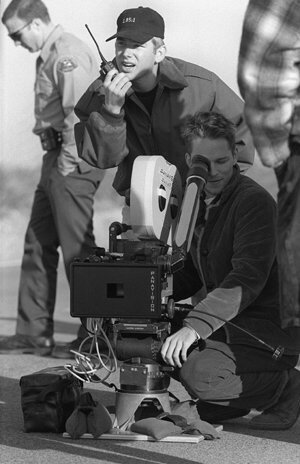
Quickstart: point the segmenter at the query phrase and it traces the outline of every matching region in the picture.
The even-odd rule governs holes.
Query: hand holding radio
[[[124,104],[125,100],[125,96],[131,88],[132,84],[125,73],[116,73],[115,70],[110,70],[106,76],[103,83],[103,87],[105,91],[105,106],[107,110],[113,114],[119,114]]]
[[[99,54],[102,61],[100,67],[100,77],[102,78],[105,91],[105,105],[108,111],[114,114],[119,114],[123,105],[124,105],[126,95],[129,96],[133,93],[132,84],[127,77],[125,73],[120,73],[115,66],[111,61],[107,61],[101,52],[97,42],[94,37],[86,23],[85,26],[93,40],[96,45]]]

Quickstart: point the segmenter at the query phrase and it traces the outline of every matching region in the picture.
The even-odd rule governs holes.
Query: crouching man
[[[300,409],[300,372],[294,368],[298,360],[297,342],[280,328],[278,282],[276,255],[276,203],[267,191],[250,178],[240,174],[237,162],[234,125],[219,113],[198,113],[188,121],[183,133],[187,148],[186,161],[189,166],[194,155],[201,155],[208,158],[211,166],[204,194],[201,199],[203,205],[196,225],[189,258],[183,271],[174,275],[175,299],[186,298],[201,290],[202,297],[184,320],[181,328],[166,339],[161,350],[163,360],[168,364],[175,367],[180,380],[192,398],[198,399],[198,410],[201,418],[213,423],[248,414],[252,408],[263,412],[249,422],[250,427],[265,429],[287,429],[296,422]],[[284,347],[283,356],[271,356],[277,347]]]

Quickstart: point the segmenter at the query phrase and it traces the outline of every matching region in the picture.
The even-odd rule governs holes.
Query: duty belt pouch
[[[56,149],[60,147],[62,143],[62,136],[61,132],[59,132],[52,128],[48,128],[43,131],[39,133],[39,135],[41,142],[43,150],[48,151]]]
[[[21,398],[21,405],[23,413],[25,432],[50,432],[61,433],[65,431],[65,425],[66,421],[78,404],[82,391],[83,384],[71,374],[62,366],[47,368],[20,378]]]

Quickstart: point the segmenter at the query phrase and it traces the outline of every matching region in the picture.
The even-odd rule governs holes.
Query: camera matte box
[[[75,262],[71,264],[70,273],[70,298],[71,316],[76,317],[139,318],[156,319],[161,317],[161,270],[160,266],[151,263],[121,262],[102,262],[98,263],[88,262]]]

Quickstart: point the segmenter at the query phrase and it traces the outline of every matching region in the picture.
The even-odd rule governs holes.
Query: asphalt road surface
[[[288,431],[255,431],[247,428],[248,417],[225,422],[219,439],[211,441],[205,440],[195,443],[175,443],[136,441],[120,441],[85,439],[74,440],[50,433],[24,433],[22,412],[20,402],[20,392],[19,381],[20,377],[37,371],[45,367],[63,365],[65,361],[47,357],[43,358],[31,355],[0,355],[1,372],[0,377],[0,419],[1,423],[0,434],[0,464],[7,464],[77,464],[81,463],[88,464],[142,464],[291,464],[300,463],[300,420]],[[15,327],[17,291],[19,275],[19,267],[0,268],[1,301],[0,320],[0,336],[13,334]],[[63,271],[60,270],[57,302],[55,316],[55,338],[58,343],[74,339],[77,330],[78,322],[69,316],[69,300],[68,289]],[[92,392],[93,397],[108,406],[114,404],[115,398],[114,391],[98,384],[85,384],[85,389]],[[170,390],[182,400],[187,399],[186,393],[178,383],[171,381]],[[109,378],[110,382],[118,384],[118,371]]]

